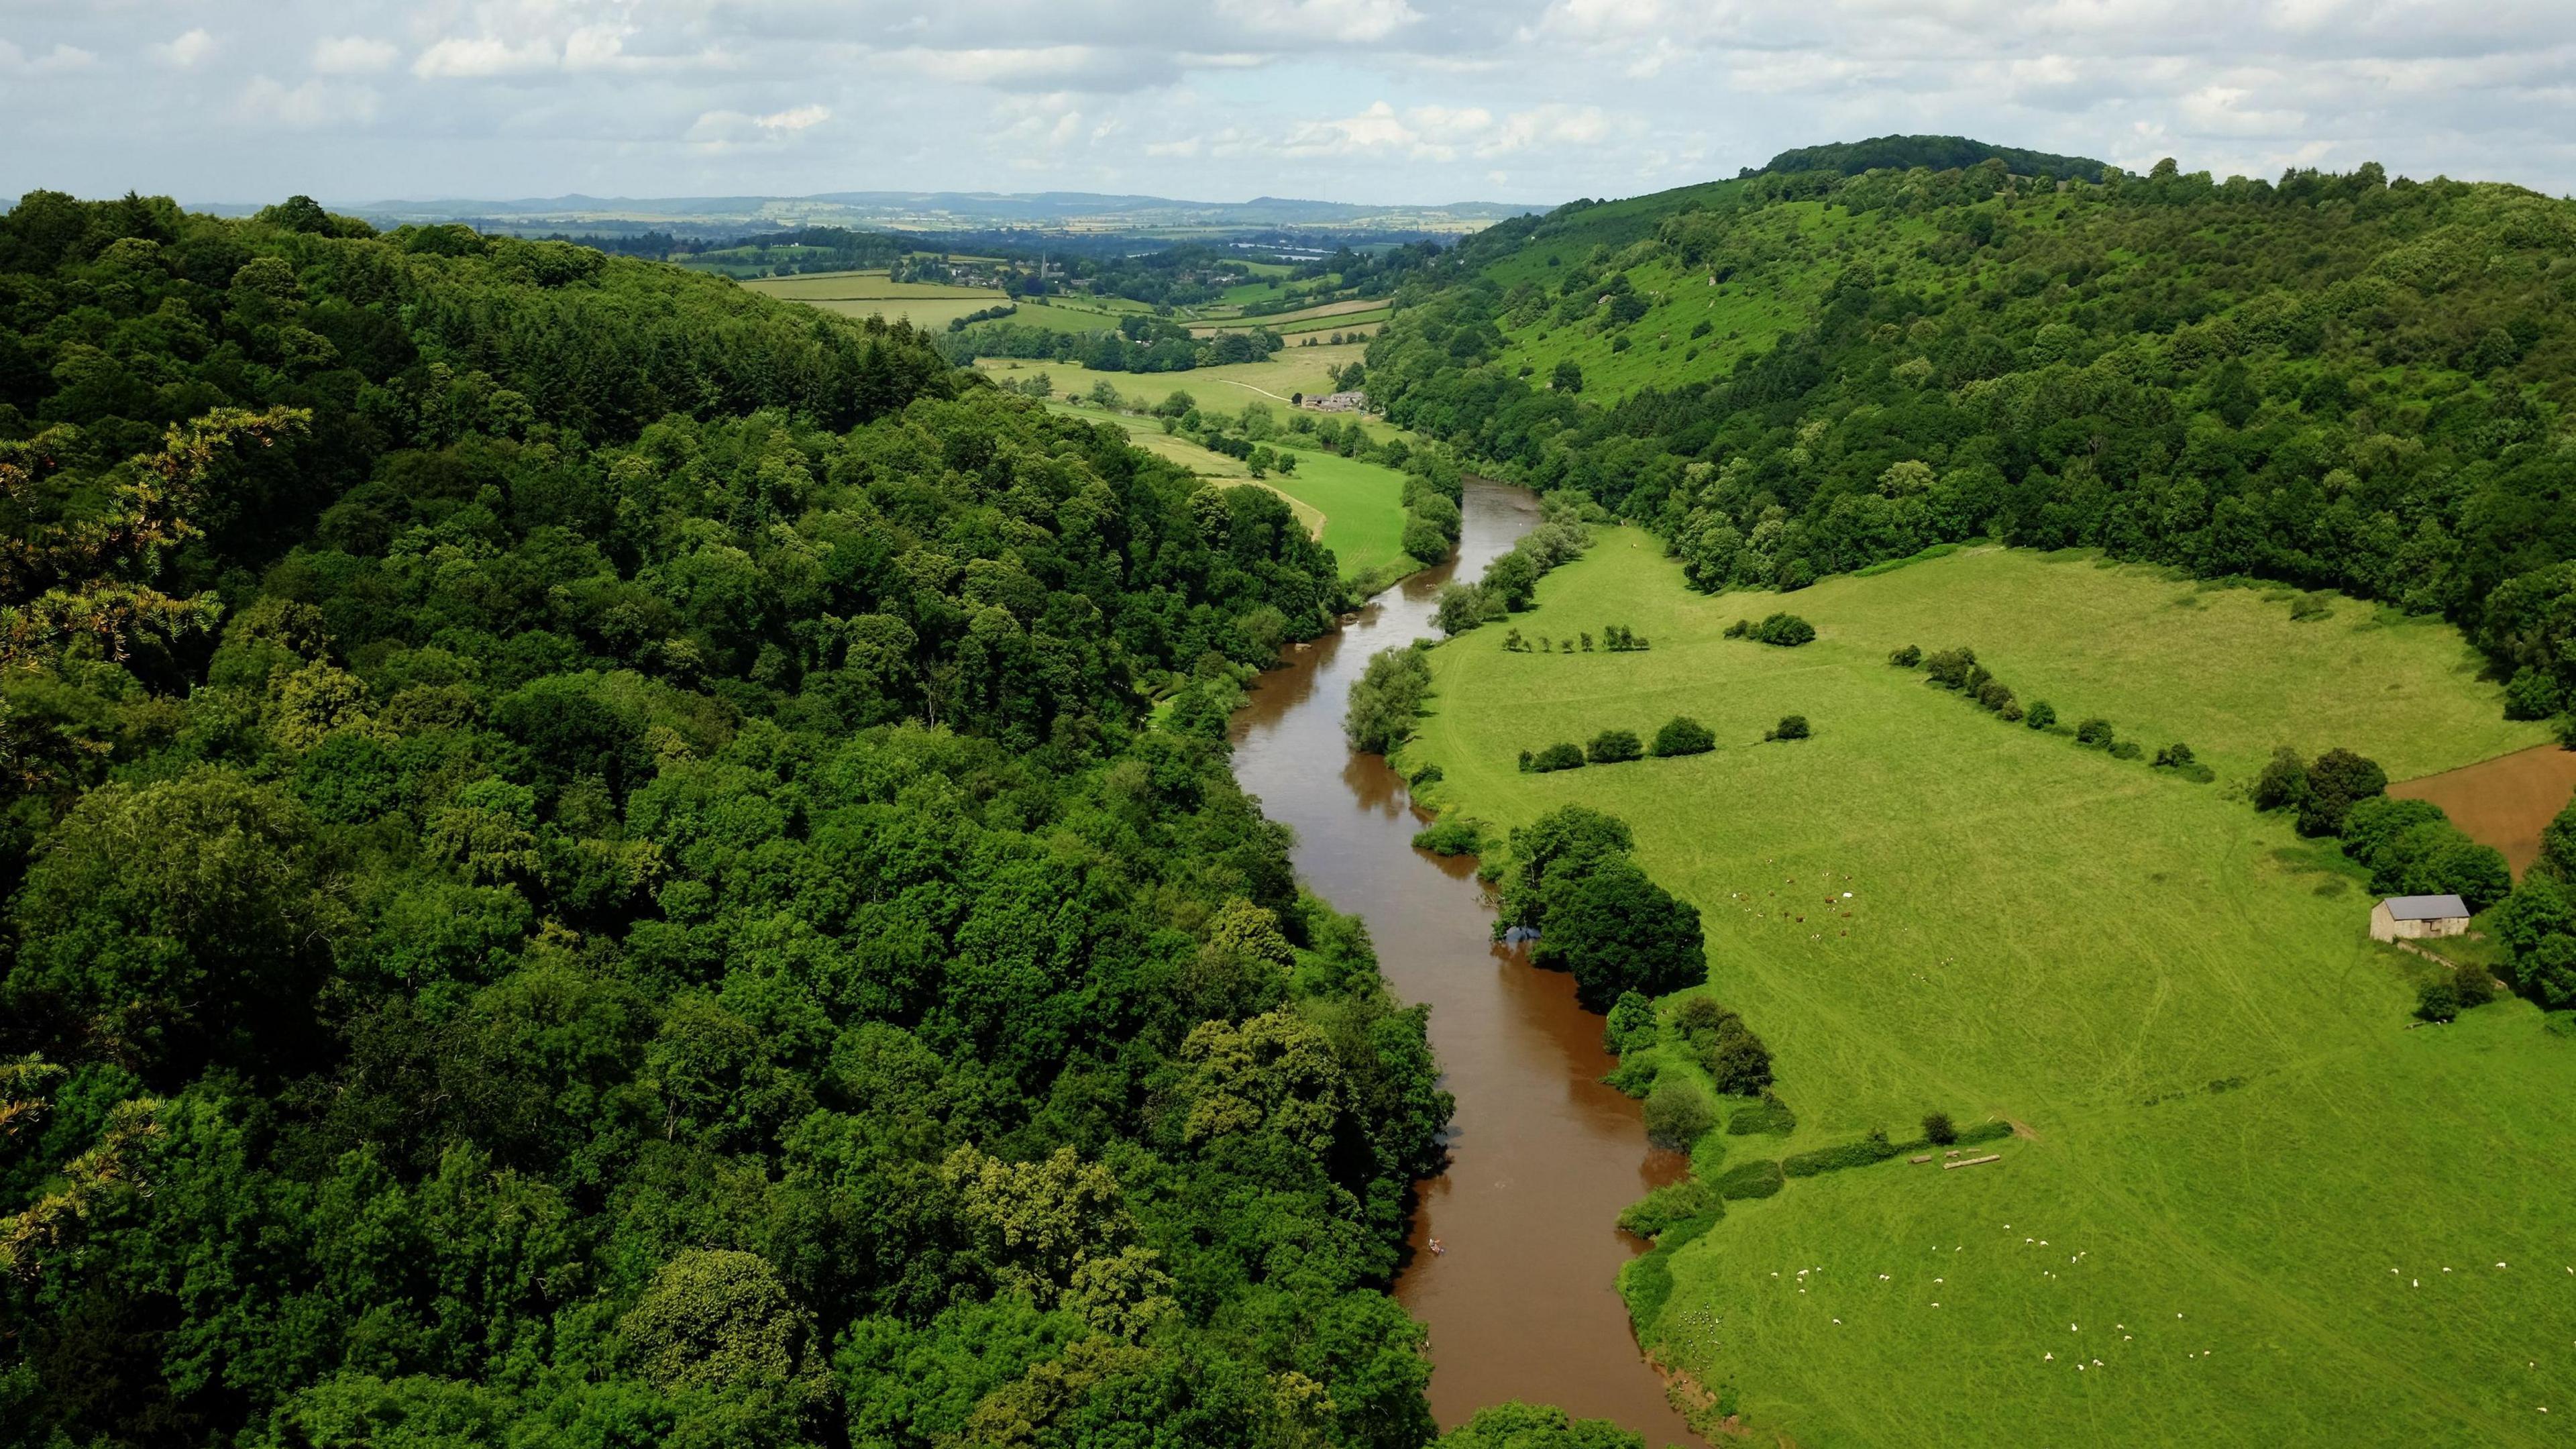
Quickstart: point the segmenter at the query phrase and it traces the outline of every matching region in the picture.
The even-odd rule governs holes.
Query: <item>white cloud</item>
[[[198,26],[168,41],[151,47],[154,57],[162,63],[184,69],[193,68],[213,54],[216,48],[215,38],[204,28]]]
[[[703,149],[725,149],[759,141],[776,142],[829,121],[833,112],[824,105],[813,103],[765,114],[754,114],[733,110],[711,110],[700,114],[687,130],[685,139]]]
[[[412,66],[414,74],[424,78],[486,78],[526,74],[555,68],[559,57],[553,42],[540,38],[515,43],[492,35],[444,38],[424,50]]]
[[[372,88],[362,85],[336,86],[312,79],[290,88],[264,74],[253,78],[240,95],[237,109],[244,118],[303,130],[372,119],[377,109],[377,97]]]
[[[84,70],[95,64],[97,58],[94,52],[66,44],[57,44],[43,54],[30,58],[19,46],[0,38],[0,73],[39,75],[70,72]]]
[[[1215,14],[1254,33],[1347,44],[1369,44],[1381,41],[1422,18],[1406,0],[1216,0]]]
[[[312,57],[313,70],[323,74],[343,75],[379,72],[391,66],[397,56],[397,48],[388,41],[360,36],[319,39],[315,42]]]

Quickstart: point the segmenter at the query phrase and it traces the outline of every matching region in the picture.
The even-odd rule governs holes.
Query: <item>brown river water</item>
[[[2501,850],[2517,879],[2539,858],[2542,829],[2568,805],[2576,790],[2576,751],[2546,745],[2501,756],[2472,765],[2391,785],[2389,795],[2426,800],[2441,807],[2455,825],[2476,841]]]
[[[1261,678],[1233,725],[1235,775],[1271,817],[1295,828],[1294,864],[1304,884],[1368,925],[1385,977],[1399,1000],[1430,1004],[1429,1035],[1456,1103],[1447,1172],[1419,1184],[1409,1263],[1394,1285],[1398,1300],[1428,1326],[1433,1363],[1429,1404],[1444,1429],[1486,1405],[1512,1399],[1555,1404],[1580,1417],[1610,1418],[1655,1445],[1700,1443],[1665,1400],[1659,1377],[1642,1359],[1614,1284],[1618,1268],[1646,1244],[1615,1229],[1617,1213],[1652,1187],[1680,1179],[1685,1160],[1646,1145],[1638,1104],[1597,1081],[1616,1064],[1601,1045],[1602,1019],[1577,1007],[1570,977],[1531,968],[1522,954],[1490,943],[1493,909],[1468,857],[1443,859],[1413,850],[1409,839],[1429,818],[1413,809],[1405,784],[1379,757],[1352,752],[1340,729],[1348,688],[1373,653],[1437,633],[1430,621],[1436,591],[1454,576],[1472,577],[1538,521],[1535,501],[1523,491],[1469,479],[1461,545],[1454,562],[1407,580]]]

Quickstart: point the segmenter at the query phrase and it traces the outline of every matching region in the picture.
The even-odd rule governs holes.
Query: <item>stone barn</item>
[[[2471,913],[2459,895],[2423,895],[2386,898],[2373,908],[2369,933],[2373,939],[2384,942],[2431,937],[2459,936],[2467,931]]]

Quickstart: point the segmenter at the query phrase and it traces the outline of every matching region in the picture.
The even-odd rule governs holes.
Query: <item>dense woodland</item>
[[[1429,1437],[1419,1328],[1388,1297],[1409,1180],[1435,1166],[1447,1111],[1418,1014],[1390,1003],[1360,929],[1295,891],[1282,835],[1231,782],[1221,730],[1245,672],[1343,603],[1334,563],[1266,490],[1216,488],[947,367],[923,336],[757,298],[718,280],[571,246],[424,227],[383,235],[299,201],[239,222],[37,192],[0,219],[0,740],[7,762],[0,876],[0,1440],[12,1444],[1418,1445]]]
[[[2033,547],[2091,546],[2212,576],[2247,574],[2344,591],[2457,621],[2512,676],[2518,711],[2546,717],[2576,685],[2576,456],[2565,423],[2576,388],[2576,206],[2508,186],[2294,172],[2273,183],[2157,169],[2096,184],[2031,182],[1992,159],[1962,171],[1774,172],[1623,211],[1548,279],[1501,285],[1486,270],[1518,249],[1583,237],[1590,204],[1492,229],[1422,272],[1368,356],[1369,387],[1391,420],[1447,440],[1485,467],[1543,487],[1573,487],[1662,533],[1701,587],[1788,587],[1948,541],[1988,537]],[[1615,397],[1583,394],[1581,375],[1497,366],[1509,341],[1552,326],[1616,330],[1634,323],[1622,278],[1650,261],[1719,283],[1812,284],[1822,301],[1808,323],[1722,377]]]

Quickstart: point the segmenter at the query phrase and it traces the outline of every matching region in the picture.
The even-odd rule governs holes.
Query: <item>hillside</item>
[[[1083,1446],[1153,1425],[1160,1444],[1418,1446],[1431,1436],[1421,1329],[1383,1292],[1401,1256],[1407,1184],[1435,1168],[1449,1111],[1419,1013],[1390,1001],[1362,930],[1296,888],[1286,841],[1227,772],[1224,727],[1245,679],[1346,605],[1331,559],[1273,492],[1215,485],[951,366],[910,326],[841,318],[679,269],[442,225],[377,232],[301,199],[241,221],[35,192],[0,220],[0,895],[0,1444]]]
[[[1991,160],[1962,171],[1768,174],[1612,203],[1580,203],[1474,237],[1412,286],[1368,354],[1368,385],[1393,422],[1450,442],[1488,471],[1548,488],[1575,488],[1662,536],[1697,585],[1789,588],[1938,543],[1986,537],[2036,547],[2090,546],[2211,576],[2248,574],[2373,598],[2460,624],[2502,672],[2531,671],[2515,709],[2547,716],[2576,682],[2576,642],[2561,622],[2576,593],[2576,474],[2561,422],[2576,393],[2576,207],[2509,186],[2293,172],[2277,184],[2178,172],[2034,185]]]

